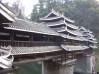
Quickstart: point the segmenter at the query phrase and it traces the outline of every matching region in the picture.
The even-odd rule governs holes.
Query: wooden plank
[[[61,63],[61,65],[63,65],[74,64],[74,62],[77,60],[75,59],[71,60],[69,60],[65,62]]]

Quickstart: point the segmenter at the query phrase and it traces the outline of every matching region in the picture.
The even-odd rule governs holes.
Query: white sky
[[[32,11],[34,5],[38,3],[38,0],[20,0],[20,1],[24,7],[26,17],[27,16],[29,16]],[[9,2],[11,4],[15,1],[17,0],[3,0],[4,4],[5,2]]]

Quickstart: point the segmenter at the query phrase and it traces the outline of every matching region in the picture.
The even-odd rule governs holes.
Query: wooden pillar
[[[77,73],[81,74],[79,73],[84,74],[93,74],[95,65],[94,61],[95,63],[94,56],[90,55],[86,55],[84,56],[77,56],[77,60],[75,66],[75,71],[73,72]]]
[[[65,63],[67,61],[67,57],[65,52]]]
[[[47,36],[48,40],[49,43],[50,39],[49,37],[51,36]]]
[[[16,33],[12,30],[10,33],[10,34],[11,46],[13,46],[13,43],[15,34],[13,33]]]
[[[30,46],[33,46],[33,34],[31,32],[29,35]]]
[[[54,62],[50,61],[51,62],[45,61],[43,61],[42,64],[42,74],[73,74],[74,70],[74,65],[68,66],[65,64],[64,65],[58,64]]]

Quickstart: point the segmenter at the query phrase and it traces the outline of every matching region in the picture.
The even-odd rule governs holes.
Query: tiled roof
[[[54,20],[62,18],[63,17],[56,16],[54,17],[44,18],[40,18],[41,21],[45,21]]]
[[[67,18],[62,14],[59,13],[54,10],[52,10],[48,15],[41,19],[46,20],[52,20],[60,18],[64,18],[63,19],[56,21],[45,22],[43,21],[45,24],[46,25],[47,24],[49,26],[54,26],[54,27],[51,28],[53,29],[57,32],[60,33],[61,37],[63,37],[69,39],[81,41],[87,41],[88,43],[88,41],[92,43],[96,43],[96,38],[95,40],[94,36],[90,30],[86,29],[87,28],[80,26],[82,27],[80,27],[73,25],[74,21],[75,20],[71,20]],[[67,32],[71,34],[76,36],[76,37],[68,35],[64,35],[66,34],[62,35],[63,32]],[[59,28],[55,27],[56,26],[63,25],[63,24],[67,26],[59,27],[61,28],[57,27]],[[57,15],[53,17],[48,17],[52,14]],[[74,30],[70,30],[68,27],[72,28]],[[69,22],[70,22],[73,24],[67,23]],[[66,22],[67,20],[68,22]]]
[[[89,30],[82,26],[79,28],[79,32],[80,31],[88,33],[92,33],[93,32]]]
[[[56,26],[63,25],[63,24],[73,29],[76,29],[77,31],[78,28],[79,27],[72,24],[70,24],[64,21],[65,20],[60,20],[58,21],[48,22],[44,22],[42,23],[49,26],[53,26],[51,27]]]
[[[82,36],[82,33],[77,30],[71,30],[67,29],[66,31],[74,35],[78,36]]]
[[[87,39],[91,40],[96,41],[97,39],[93,37],[91,37]]]
[[[82,41],[89,41],[83,37],[74,37],[69,35],[63,34],[61,34],[61,37],[73,40]]]
[[[61,29],[57,29],[57,32],[61,33],[62,32],[66,32],[67,28],[59,28]]]
[[[73,35],[78,36],[83,36],[81,32],[77,30],[70,30],[65,27],[66,28],[52,28],[56,31],[62,33],[63,32],[67,32]]]
[[[55,26],[59,26],[64,24],[65,25],[63,20],[61,20],[59,21],[48,22],[43,22],[44,25],[47,25],[51,27],[52,25],[52,27]]]
[[[58,13],[60,12],[56,12],[53,8],[52,10],[49,14],[42,18],[45,18],[43,19],[48,18],[48,15],[49,17],[52,13],[53,14],[59,17],[63,18],[68,21],[72,23],[74,23],[74,20],[72,20],[64,16],[65,15]]]
[[[92,43],[97,43],[97,41],[87,40]]]
[[[95,45],[90,45],[90,47],[94,49],[99,48]]]
[[[63,15],[62,17],[66,20],[72,23],[76,22],[75,21],[68,18]]]
[[[76,26],[72,24],[66,23],[65,21],[65,24],[69,27],[73,29],[78,29],[78,26]]]
[[[52,35],[59,36],[59,34],[52,29],[46,26],[47,25],[38,24],[40,23],[31,22],[19,19],[16,20],[16,21],[10,24],[9,23],[9,27],[4,27],[7,29],[17,30],[22,31],[30,32],[43,34]]]
[[[12,47],[12,53],[11,51],[12,55],[19,55],[26,54],[30,54],[43,53],[51,52],[63,50],[58,46],[40,46],[36,47]]]
[[[94,36],[91,31],[86,29],[83,27],[82,27],[78,30],[82,32],[84,38],[85,37],[89,42],[93,43],[97,43],[96,38],[94,38]]]
[[[51,28],[53,29],[57,32],[61,32],[66,31],[64,27],[63,28],[59,28],[55,27],[56,28]]]
[[[73,51],[84,50],[90,48],[87,46],[83,46],[79,45],[79,46],[67,45],[61,45],[61,47],[67,51]]]
[[[70,30],[66,28],[68,27],[65,27],[61,28],[53,28],[54,30],[60,33],[67,32],[73,35],[78,36],[83,36],[83,35],[80,31],[76,30]]]
[[[0,14],[1,14],[5,17],[10,21],[13,22],[11,21],[15,21],[15,16],[10,10],[6,8],[4,4],[0,2]]]

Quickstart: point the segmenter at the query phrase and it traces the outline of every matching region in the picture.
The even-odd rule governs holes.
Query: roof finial
[[[52,7],[52,12],[56,12],[55,11]]]
[[[64,14],[64,13],[62,13],[61,15],[63,18]]]

